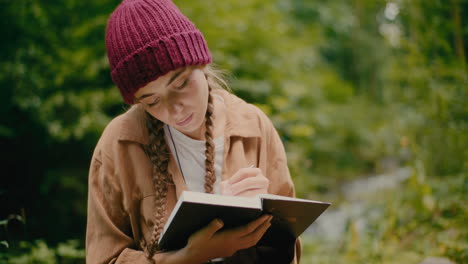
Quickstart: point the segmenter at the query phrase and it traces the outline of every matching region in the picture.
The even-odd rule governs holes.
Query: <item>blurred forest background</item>
[[[177,4],[205,35],[217,65],[231,73],[230,83],[234,93],[262,108],[274,122],[284,141],[298,196],[332,202],[333,206],[314,227],[303,235],[303,263],[419,263],[430,256],[445,258],[455,263],[468,263],[468,176],[468,70],[467,66],[468,38],[468,0],[331,0],[323,1],[301,0],[175,0]],[[0,189],[0,263],[84,263],[84,238],[86,221],[87,173],[93,149],[106,123],[127,109],[110,78],[104,43],[106,21],[120,0],[0,0],[1,41],[0,58],[1,114],[0,131],[2,174]]]

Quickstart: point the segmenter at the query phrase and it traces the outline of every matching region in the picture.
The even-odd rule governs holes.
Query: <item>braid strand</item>
[[[159,247],[158,242],[165,223],[167,188],[167,183],[172,181],[172,177],[168,174],[169,152],[164,135],[164,124],[147,113],[147,126],[149,131],[150,143],[146,147],[146,152],[153,165],[153,169],[152,178],[155,189],[154,203],[155,205],[154,226],[150,241],[145,248],[146,257],[151,260]]]
[[[205,134],[205,141],[206,139],[205,147],[206,145],[205,154],[206,158],[205,163],[206,170],[205,181],[205,185],[204,185],[206,193],[214,193],[214,184],[216,180],[214,165],[215,148],[213,140],[213,122],[212,117],[214,108],[212,95],[211,94],[211,88],[209,88],[208,105],[206,115],[206,119],[205,123],[206,127]]]
[[[144,147],[146,153],[153,165],[152,181],[155,188],[154,205],[155,203],[154,226],[150,241],[149,243],[141,242],[147,258],[153,262],[152,258],[159,248],[158,242],[166,220],[167,183],[172,183],[172,177],[169,173],[168,169],[169,159],[169,149],[166,143],[164,133],[164,123],[154,118],[147,112],[147,126],[150,139],[150,143]],[[206,146],[205,154],[206,158],[205,163],[206,170],[205,181],[205,193],[214,193],[214,184],[216,180],[214,165],[214,160],[215,148],[213,140],[213,113],[214,107],[211,93],[212,89],[209,87],[208,105],[205,119],[205,134]]]

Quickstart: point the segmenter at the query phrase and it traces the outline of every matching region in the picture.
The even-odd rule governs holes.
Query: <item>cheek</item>
[[[207,83],[200,79],[195,79],[189,82],[190,91],[187,93],[185,98],[190,105],[195,105],[206,109],[206,107],[208,99],[208,88]]]
[[[208,100],[208,96],[209,90],[206,80],[202,79],[198,79],[194,81],[194,85],[196,85],[197,89],[196,88],[199,98],[205,103],[205,105]]]
[[[202,87],[199,89],[201,89],[198,94],[199,102],[199,107],[200,107],[202,112],[205,113],[207,109],[208,105],[208,100],[209,92],[207,87]]]

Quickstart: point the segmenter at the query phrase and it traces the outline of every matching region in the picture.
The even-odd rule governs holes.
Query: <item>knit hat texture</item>
[[[188,18],[184,16],[174,3],[169,0],[124,0],[114,11],[110,16],[106,30],[106,45],[112,79],[119,89],[125,102],[129,104],[133,104],[134,95],[137,90],[150,82],[171,71],[181,67],[193,65],[202,65],[210,63],[212,59],[206,42],[202,34]]]

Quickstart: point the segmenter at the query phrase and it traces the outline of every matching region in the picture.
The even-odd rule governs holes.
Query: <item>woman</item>
[[[294,196],[294,187],[288,170],[284,149],[276,131],[269,120],[260,110],[222,89],[226,86],[219,73],[211,67],[211,56],[202,34],[169,0],[125,0],[114,10],[109,19],[106,31],[106,45],[112,79],[119,89],[125,102],[133,106],[128,111],[112,120],[103,133],[94,151],[89,177],[88,215],[86,245],[87,263],[284,263],[297,262],[300,251],[299,241],[276,248],[255,246],[270,225],[271,216],[265,215],[242,227],[220,231],[224,223],[215,218],[209,225],[193,234],[184,248],[169,252],[158,252],[158,240],[166,220],[183,190],[188,190],[227,195],[252,196],[263,193]]]

